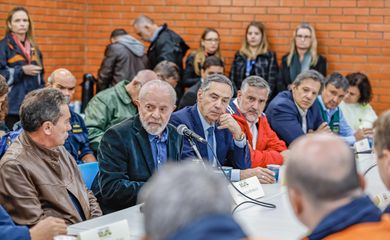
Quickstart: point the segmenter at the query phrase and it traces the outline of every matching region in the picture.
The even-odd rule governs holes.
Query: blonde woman
[[[246,29],[245,39],[240,50],[236,52],[230,73],[230,78],[233,82],[237,90],[239,90],[242,82],[246,77],[254,75],[261,77],[267,81],[272,89],[273,89],[278,73],[278,68],[276,54],[269,50],[269,46],[265,30],[265,26],[260,22],[251,22]]]
[[[19,121],[19,108],[26,94],[31,91],[44,86],[42,60],[42,56],[33,38],[33,25],[27,9],[23,7],[16,7],[10,11],[6,19],[6,35],[0,42],[0,74],[5,77],[7,83],[10,88],[10,91],[8,95],[9,101],[9,107],[8,114],[6,118],[6,125],[11,129],[15,122]]]
[[[307,23],[302,23],[297,26],[294,32],[291,42],[290,52],[282,57],[282,62],[281,66],[280,77],[277,83],[277,92],[279,92],[288,89],[289,85],[293,82],[297,75],[307,70],[312,69],[317,71],[326,77],[327,63],[326,58],[318,54],[317,49],[317,41],[315,31],[311,25]]]
[[[190,87],[200,81],[202,67],[206,58],[209,56],[215,56],[222,59],[222,56],[220,50],[220,36],[217,30],[213,28],[206,28],[201,36],[200,47],[194,52],[188,56],[186,62],[186,66],[183,77],[183,83],[184,87]]]

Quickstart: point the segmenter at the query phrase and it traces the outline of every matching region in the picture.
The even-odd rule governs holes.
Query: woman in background
[[[216,29],[212,28],[206,28],[201,36],[200,47],[194,52],[189,55],[186,60],[186,66],[183,77],[183,86],[186,88],[190,87],[200,81],[201,75],[201,70],[206,57],[214,55],[222,59],[222,56],[220,50],[220,36]]]
[[[372,137],[373,131],[373,124],[377,118],[377,116],[375,112],[369,103],[372,98],[372,90],[371,85],[368,78],[365,74],[358,72],[347,74],[346,78],[348,79],[350,85],[348,89],[348,93],[345,97],[343,101],[340,105],[340,108],[348,124],[355,130],[363,129],[364,135]]]
[[[276,54],[269,50],[269,46],[264,25],[260,22],[252,22],[246,27],[245,39],[240,50],[236,52],[231,68],[230,77],[238,91],[240,89],[242,81],[247,77],[253,75],[260,76],[268,82],[272,91],[274,87],[278,72],[278,68]]]
[[[327,69],[327,63],[326,58],[317,53],[317,41],[315,31],[311,25],[307,23],[302,23],[298,25],[293,34],[293,37],[291,41],[290,52],[283,56],[282,61],[280,74],[277,83],[276,91],[274,95],[281,91],[287,90],[289,86],[295,79],[298,74],[304,71],[311,69],[315,70],[322,74],[325,78]]]
[[[14,123],[19,121],[19,108],[26,94],[33,90],[44,87],[42,60],[42,56],[33,38],[33,25],[27,9],[23,7],[16,7],[10,11],[6,19],[6,35],[0,42],[0,74],[5,78],[10,90],[8,97],[9,99],[8,114],[5,120],[7,126],[11,129]]]

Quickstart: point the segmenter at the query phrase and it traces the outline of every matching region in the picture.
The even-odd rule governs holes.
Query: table
[[[266,184],[262,185],[265,193],[264,197],[259,200],[277,205],[277,209],[270,209],[251,204],[241,206],[234,214],[235,218],[249,236],[264,237],[277,240],[282,239],[290,240],[299,239],[306,234],[307,228],[296,219],[289,203],[286,188],[279,183],[274,184]],[[140,204],[132,207],[94,219],[72,225],[68,227],[68,234],[76,234],[83,231],[125,219],[127,219],[131,235],[131,239],[138,240],[144,235],[143,222],[143,216],[140,210]],[[380,192],[387,191],[380,179],[377,169],[373,169],[365,176],[366,182],[366,191],[370,196],[374,196]],[[371,153],[366,155],[358,156],[356,161],[359,173],[363,173],[377,161]],[[281,167],[281,176],[279,182],[283,182],[283,175],[284,169]]]

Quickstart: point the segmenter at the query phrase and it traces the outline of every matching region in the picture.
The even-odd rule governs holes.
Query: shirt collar
[[[318,100],[322,109],[325,111],[326,111],[331,115],[333,115],[338,109],[338,105],[336,108],[330,109],[327,108],[324,103],[321,95],[319,95],[318,98]]]
[[[199,109],[199,107],[197,104],[197,108],[198,114],[200,118],[202,125],[204,131],[206,132],[209,127],[215,127],[215,123],[214,123],[211,125],[208,123],[201,113]]]
[[[158,34],[159,34],[163,27],[161,25],[153,34],[150,40],[150,42],[154,42],[157,38]]]
[[[148,137],[149,141],[150,142],[152,143],[153,141],[162,142],[166,142],[168,138],[168,128],[166,127],[163,132],[162,131],[161,137],[157,135],[153,135],[148,133]]]

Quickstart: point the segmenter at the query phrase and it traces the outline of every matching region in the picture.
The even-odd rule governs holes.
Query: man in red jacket
[[[286,149],[286,145],[283,141],[279,139],[275,132],[271,128],[268,123],[266,116],[263,112],[270,92],[270,88],[267,82],[263,78],[256,76],[250,76],[243,81],[241,88],[237,94],[237,98],[231,102],[229,109],[233,115],[233,116],[240,125],[250,144],[252,167],[253,168],[257,167],[266,168],[268,164],[274,164],[283,165],[283,155]]]

